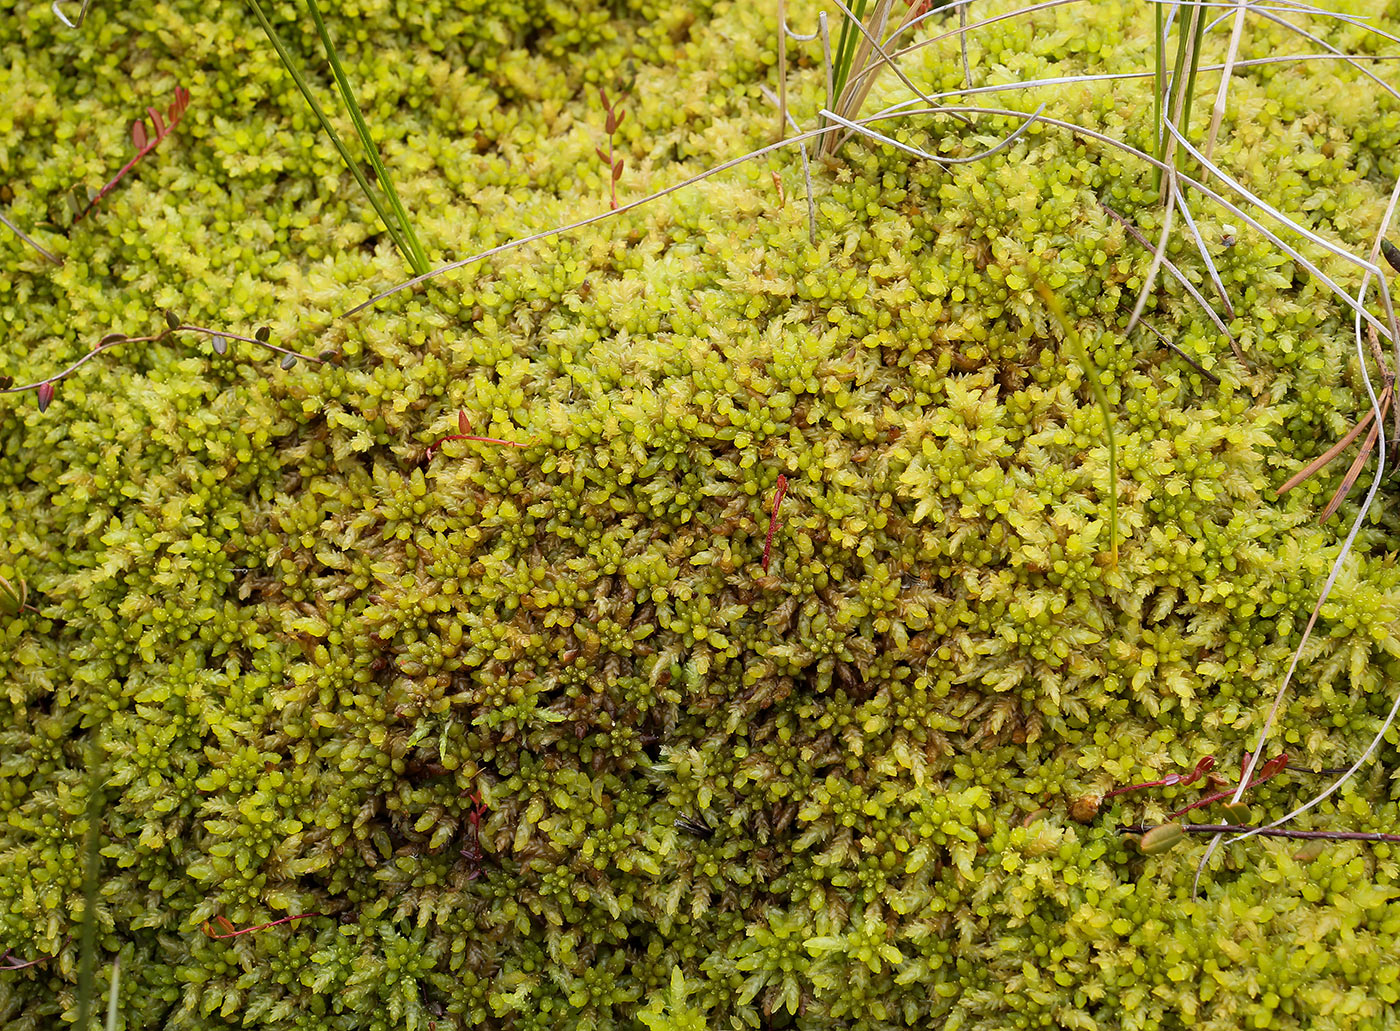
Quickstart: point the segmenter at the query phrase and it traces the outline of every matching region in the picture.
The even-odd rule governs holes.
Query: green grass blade
[[[1153,2],[1154,20],[1154,131],[1156,135],[1154,154],[1160,162],[1164,158],[1167,134],[1163,126],[1163,102],[1166,71],[1163,4]],[[1153,166],[1153,191],[1160,191],[1162,174],[1161,166]]]
[[[314,96],[291,55],[269,22],[258,0],[247,0],[267,37],[319,122],[337,150],[342,160],[374,208],[381,222],[407,261],[412,265],[409,248],[400,235],[397,226],[360,169],[358,163],[350,153],[331,124],[324,110]]]
[[[838,99],[842,96],[849,78],[856,48],[860,35],[859,31],[843,12],[841,33],[838,38],[834,76],[835,82],[835,95]],[[864,18],[867,0],[856,0],[848,6],[858,21]]]
[[[1189,124],[1191,107],[1195,89],[1203,41],[1205,19],[1199,7],[1194,7],[1192,20],[1193,30],[1186,75],[1184,101],[1178,128],[1183,136],[1187,135]]]
[[[103,808],[97,749],[89,751],[89,798],[87,808],[87,833],[84,850],[85,856],[83,880],[84,906],[80,935],[80,954],[77,993],[77,1028],[87,1028],[92,1008],[97,926],[96,909],[100,876],[100,832]]]
[[[1046,284],[1038,281],[1034,287],[1059,324],[1065,337],[1079,362],[1103,416],[1105,427],[1105,436],[1108,450],[1109,482],[1108,499],[1112,565],[1118,565],[1119,529],[1117,509],[1118,482],[1116,452],[1116,440],[1112,410],[1099,376],[1099,371],[1089,357],[1078,332],[1065,314],[1058,298]]]
[[[329,34],[316,0],[307,0],[316,28],[327,54],[338,87],[363,148],[397,220],[399,229],[410,251],[404,255],[417,275],[428,271],[430,264],[385,167],[355,97],[337,51]]]
[[[106,1031],[116,1031],[118,1015],[118,996],[120,980],[120,958],[113,960],[107,1012]]]

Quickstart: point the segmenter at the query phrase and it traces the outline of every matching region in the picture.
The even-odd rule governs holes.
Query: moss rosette
[[[1276,499],[1276,489],[1366,410],[1347,308],[1238,218],[1201,203],[1193,211],[1238,313],[1228,342],[1178,284],[1165,277],[1145,317],[1220,384],[1127,323],[1149,256],[1102,208],[1106,203],[1156,239],[1162,211],[1142,162],[1042,123],[984,162],[947,168],[858,142],[814,171],[820,242],[810,245],[800,162],[791,148],[583,231],[498,256],[348,320],[335,314],[405,275],[400,260],[240,4],[98,4],[78,35],[33,4],[0,21],[0,172],[17,225],[36,227],[74,184],[103,182],[129,155],[129,120],[185,85],[193,100],[179,129],[68,236],[36,229],[62,267],[0,236],[1,371],[24,383],[64,367],[109,332],[152,333],[166,308],[187,322],[343,356],[340,364],[284,370],[253,347],[185,335],[105,353],[62,382],[45,414],[27,394],[0,403],[0,576],[29,585],[29,609],[0,621],[0,945],[40,964],[0,975],[0,1028],[17,1031],[73,1021],[90,753],[104,788],[98,971],[121,956],[120,1025],[129,1028],[505,1029],[1386,1027],[1396,999],[1397,866],[1392,847],[1256,840],[1226,849],[1191,897],[1200,838],[1150,857],[1116,833],[1119,823],[1161,823],[1199,788],[1125,794],[1080,825],[1069,803],[1249,748],[1357,506],[1318,526],[1338,470]],[[434,261],[458,257],[607,208],[596,87],[632,83],[618,140],[623,203],[771,140],[774,12],[759,5],[584,4],[358,4],[327,12],[367,118]],[[1272,204],[1360,253],[1368,253],[1396,171],[1397,107],[1353,66],[1322,61],[1239,68],[1216,159]],[[1348,766],[1376,730],[1400,678],[1395,514],[1384,489],[1322,613],[1276,744],[1309,765]],[[1001,22],[970,37],[977,83],[1152,68],[1146,6],[1095,1]],[[1150,84],[1128,79],[997,95],[988,104],[1047,112],[1150,149]],[[1033,284],[1061,297],[1113,404],[1120,460],[1121,562],[1109,565],[1102,414]],[[1371,767],[1299,823],[1311,829],[1393,830],[1394,734]],[[960,157],[992,145],[1019,121],[918,118],[889,130],[908,142]],[[1280,775],[1250,794],[1255,813],[1280,815],[1324,781]],[[793,45],[793,108],[809,124],[821,99],[816,52]],[[962,85],[955,47],[910,55],[909,74],[932,90]],[[1384,41],[1342,21],[1310,26],[1346,53],[1381,53]],[[1241,58],[1293,52],[1281,28],[1251,19]],[[312,60],[310,21],[280,4],[278,30]],[[1203,263],[1180,237],[1169,254],[1209,295]],[[231,939],[205,933],[306,913],[324,914]],[[787,479],[767,572],[760,566],[779,473]],[[525,446],[449,441],[462,409],[477,434]],[[891,76],[868,107],[901,97]]]

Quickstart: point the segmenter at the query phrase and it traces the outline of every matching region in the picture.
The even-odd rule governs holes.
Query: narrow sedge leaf
[[[1153,855],[1168,851],[1185,838],[1185,832],[1181,824],[1172,823],[1153,828],[1144,834],[1139,844],[1140,851],[1144,854]]]
[[[46,411],[54,396],[55,390],[54,385],[51,381],[40,384],[37,389],[38,406],[41,413]]]

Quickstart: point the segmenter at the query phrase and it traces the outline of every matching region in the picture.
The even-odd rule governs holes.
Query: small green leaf
[[[1154,855],[1168,851],[1185,838],[1185,831],[1181,824],[1174,823],[1160,826],[1151,829],[1144,834],[1139,844],[1139,848],[1143,854]]]

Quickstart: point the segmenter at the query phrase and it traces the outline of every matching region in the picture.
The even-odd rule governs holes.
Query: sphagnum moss
[[[1147,317],[1221,383],[1124,326],[1147,260],[1100,200],[1154,236],[1159,211],[1149,169],[1043,125],[978,166],[946,169],[856,145],[818,179],[822,240],[811,247],[794,156],[756,166],[337,323],[343,295],[394,280],[399,264],[293,98],[286,100],[238,7],[96,5],[76,40],[40,7],[0,26],[0,158],[18,224],[43,222],[48,199],[110,172],[119,113],[182,82],[200,99],[154,163],[109,197],[100,220],[59,239],[65,265],[51,272],[8,243],[16,273],[0,280],[6,375],[38,381],[109,332],[146,333],[159,307],[201,326],[266,326],[291,347],[314,326],[344,366],[287,369],[160,340],[78,370],[46,413],[22,401],[0,407],[0,577],[28,588],[25,607],[0,619],[0,944],[32,967],[0,973],[0,1026],[49,1028],[73,1013],[90,747],[104,756],[97,993],[119,956],[118,1010],[128,1028],[549,1028],[849,1027],[1386,1027],[1400,918],[1391,845],[1255,843],[1230,850],[1193,901],[1191,848],[1145,857],[1115,827],[1158,823],[1197,798],[1198,784],[1114,797],[1088,825],[1069,820],[1069,802],[1192,767],[1207,752],[1236,763],[1242,732],[1277,683],[1338,540],[1311,519],[1336,485],[1320,475],[1276,502],[1273,491],[1346,429],[1363,406],[1344,311],[1248,230],[1214,256],[1236,302],[1243,367],[1189,297],[1165,284]],[[638,78],[617,141],[638,196],[767,140],[772,121],[756,90],[771,68],[771,16],[752,7],[447,6],[360,5],[366,41],[347,38],[343,57],[422,234],[471,253],[602,206],[595,94],[633,58]],[[1216,157],[1318,229],[1362,247],[1383,209],[1400,119],[1348,66],[1238,67]],[[1400,602],[1393,513],[1380,507],[1325,608],[1303,690],[1288,699],[1281,745],[1306,765],[1343,766],[1389,704]],[[977,71],[1029,79],[1151,61],[1147,11],[1107,2],[1005,22],[971,40]],[[1105,566],[1107,460],[1098,405],[1032,289],[1042,280],[1083,332],[1118,428],[1121,560]],[[1151,128],[1131,84],[1097,83],[1062,98],[1072,119],[1144,143]],[[1320,808],[1308,827],[1387,830],[1399,814],[1379,767]],[[1256,812],[1284,812],[1300,781],[1279,775],[1250,793]],[[957,88],[961,61],[914,68],[932,88]],[[1241,60],[1279,51],[1281,32],[1248,32]],[[916,123],[903,131],[920,147],[963,146]],[[212,934],[317,914],[229,939]],[[1355,52],[1352,26],[1320,28]],[[1171,257],[1204,283],[1198,258]]]

